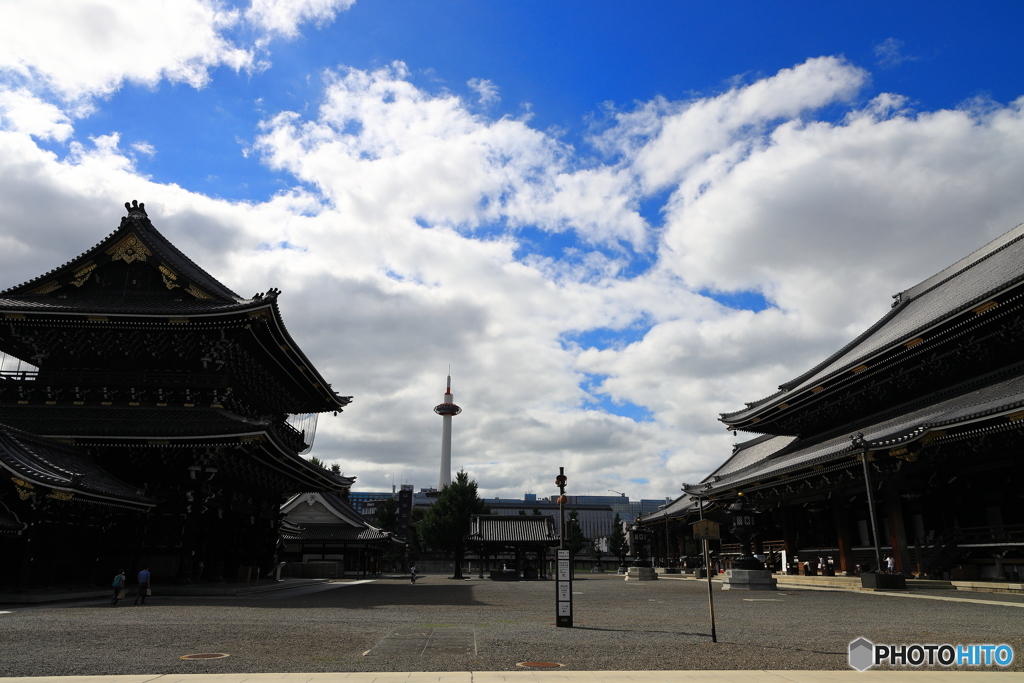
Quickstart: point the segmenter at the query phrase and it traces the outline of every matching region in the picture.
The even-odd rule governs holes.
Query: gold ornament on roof
[[[70,501],[74,497],[74,493],[70,492],[60,491],[56,490],[52,490],[50,494],[47,495],[47,497],[60,501]]]
[[[55,280],[53,280],[30,291],[31,294],[47,294],[56,290],[62,286]]]
[[[110,255],[112,261],[123,260],[127,263],[131,263],[136,260],[144,262],[152,253],[140,239],[133,232],[105,252]]]
[[[171,269],[164,265],[159,265],[159,271],[161,272],[164,284],[169,290],[181,286],[174,281],[177,280],[177,274],[172,271]]]
[[[198,299],[212,299],[213,297],[199,289],[194,284],[190,284],[186,290],[191,295]]]
[[[77,287],[81,287],[88,279],[93,270],[97,267],[95,263],[89,262],[74,273],[74,278],[71,283],[72,284]]]

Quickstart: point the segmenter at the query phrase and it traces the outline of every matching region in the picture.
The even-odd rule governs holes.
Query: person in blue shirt
[[[151,586],[151,574],[147,566],[140,571],[138,575],[138,591],[135,600],[135,605],[140,604],[140,597],[141,599],[141,604],[145,604],[146,598]]]
[[[113,589],[112,605],[116,605],[121,597],[123,597],[123,593],[125,586],[125,582],[126,578],[123,570],[120,570],[118,574],[114,577],[112,585]]]

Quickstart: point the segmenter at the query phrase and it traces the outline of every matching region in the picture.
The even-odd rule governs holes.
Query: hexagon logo
[[[849,663],[851,667],[859,671],[864,671],[870,668],[874,664],[873,660],[874,646],[872,642],[862,637],[849,643]]]

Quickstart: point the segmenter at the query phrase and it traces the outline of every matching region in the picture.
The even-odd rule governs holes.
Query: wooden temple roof
[[[135,487],[122,481],[100,467],[84,454],[71,447],[5,426],[0,425],[0,469],[5,470],[22,497],[43,496],[63,501],[75,499],[96,503],[143,510],[153,507],[157,503]]]
[[[292,522],[286,519],[287,526],[282,526],[281,534],[284,539],[290,541],[317,542],[352,542],[403,543],[395,535],[370,524],[341,496],[331,491],[318,491],[294,496],[282,506],[281,511],[286,515],[296,507],[310,499],[319,500],[327,510],[337,517],[337,521],[332,523],[310,522]]]
[[[390,543],[394,538],[392,534],[368,524],[364,527],[354,527],[341,524],[301,524],[298,532],[283,532],[282,537],[286,540],[313,542],[349,541],[380,542]]]
[[[879,415],[866,423],[849,425],[848,429],[810,439],[793,440],[776,450],[772,446],[782,444],[778,437],[766,440],[758,439],[760,447],[741,448],[719,469],[696,486],[690,487],[690,492],[708,496],[759,486],[804,472],[824,470],[843,461],[847,464],[866,449],[898,458],[914,458],[923,443],[939,443],[1019,428],[1024,416],[1024,376],[1018,375],[982,386],[953,388],[944,400],[917,401],[903,413]]]
[[[873,371],[885,367],[887,372],[917,354],[962,332],[965,325],[975,325],[981,317],[1009,304],[1019,305],[1024,286],[1024,223],[946,269],[917,285],[896,295],[893,307],[885,316],[840,350],[802,375],[780,386],[780,391],[770,397],[748,404],[744,410],[722,414],[720,418],[728,428],[772,434],[794,433],[783,424],[793,412],[810,410],[834,390],[847,390],[873,378]]]
[[[556,545],[560,541],[553,519],[546,515],[477,515],[472,518],[471,532],[466,539],[473,543],[511,545]]]
[[[110,330],[140,330],[153,335],[212,329],[247,330],[247,346],[265,355],[264,366],[291,384],[289,413],[340,411],[353,397],[340,395],[331,388],[291,337],[281,316],[277,301],[280,292],[274,288],[245,300],[185,256],[153,226],[142,204],[130,203],[118,229],[90,249],[57,268],[19,285],[0,291],[0,318],[22,321],[33,326],[82,327],[98,340],[109,337]],[[23,359],[42,366],[36,358]],[[65,343],[54,336],[53,344]]]
[[[180,288],[192,298],[225,304],[240,304],[246,301],[217,280],[191,260],[156,230],[150,221],[143,205],[135,201],[124,204],[129,214],[122,218],[120,226],[95,246],[53,270],[0,293],[10,297],[47,294],[61,288],[82,287],[97,269],[113,261],[146,262],[159,270],[169,290]]]
[[[136,408],[46,405],[42,406],[6,406],[0,409],[0,420],[6,425],[24,432],[81,445],[113,445],[161,447],[230,443],[250,445],[270,469],[285,471],[300,484],[301,490],[348,489],[356,478],[337,475],[297,455],[302,438],[289,427],[269,422],[249,419],[226,410],[209,408]]]

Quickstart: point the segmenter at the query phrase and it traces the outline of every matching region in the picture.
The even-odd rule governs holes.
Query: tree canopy
[[[580,554],[584,549],[589,547],[589,541],[584,535],[578,520],[579,515],[576,510],[572,510],[569,514],[566,524],[566,544],[572,553],[573,557]]]
[[[626,540],[626,536],[622,528],[622,520],[617,512],[613,520],[612,531],[609,538],[609,552],[619,557],[620,561],[624,560],[626,554],[628,550]]]
[[[478,486],[476,480],[471,480],[465,471],[460,470],[452,483],[443,487],[435,503],[429,507],[417,529],[423,544],[434,549],[455,554],[455,574],[453,578],[462,578],[461,566],[465,548],[465,537],[470,530],[472,516],[478,514],[488,514],[489,508],[478,496]]]
[[[399,520],[398,509],[398,502],[393,498],[389,498],[378,502],[375,509],[373,521],[375,525],[384,530],[393,533],[397,533]]]

